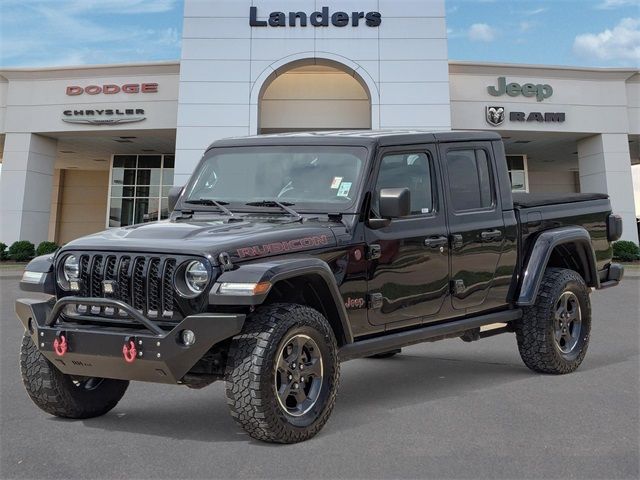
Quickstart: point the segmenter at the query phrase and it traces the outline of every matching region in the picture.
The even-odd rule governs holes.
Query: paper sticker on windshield
[[[352,184],[352,182],[342,182],[338,190],[337,196],[344,197],[348,197]]]
[[[334,177],[334,178],[331,184],[331,189],[337,189],[341,186],[340,185],[342,182],[343,177]]]

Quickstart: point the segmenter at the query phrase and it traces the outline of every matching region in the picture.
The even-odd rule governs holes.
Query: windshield
[[[249,203],[276,201],[286,205],[295,205],[296,211],[304,210],[318,212],[341,212],[352,206],[358,189],[367,155],[367,149],[363,147],[295,146],[263,146],[255,147],[221,148],[210,151],[191,181],[184,200],[193,206],[198,203],[205,204],[208,199],[228,205],[230,209],[241,206],[247,209]]]

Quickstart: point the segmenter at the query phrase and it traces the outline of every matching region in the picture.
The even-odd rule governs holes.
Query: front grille
[[[178,301],[174,289],[174,277],[178,266],[195,258],[189,257],[168,257],[152,255],[136,255],[117,253],[103,253],[76,252],[72,253],[79,257],[80,273],[80,292],[63,291],[62,296],[71,295],[98,298],[111,298],[126,303],[149,319],[161,321],[174,321],[194,312],[196,305],[192,302]],[[129,316],[125,312],[109,307],[87,306],[77,305],[77,314],[117,319]],[[113,294],[105,295],[104,284],[108,281],[114,286]],[[61,263],[67,255],[59,256]]]

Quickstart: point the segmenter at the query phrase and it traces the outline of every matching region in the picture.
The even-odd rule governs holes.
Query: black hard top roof
[[[301,132],[228,138],[214,142],[209,148],[223,147],[281,145],[289,146],[294,145],[339,145],[362,146],[387,146],[421,144],[457,141],[492,141],[502,139],[498,133],[482,131],[432,131],[410,130],[354,130],[352,131],[333,131]]]

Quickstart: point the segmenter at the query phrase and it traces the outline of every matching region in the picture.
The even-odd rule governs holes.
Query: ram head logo
[[[504,122],[505,118],[505,112],[504,107],[496,106],[486,106],[486,119],[489,124],[495,127],[500,126]]]

